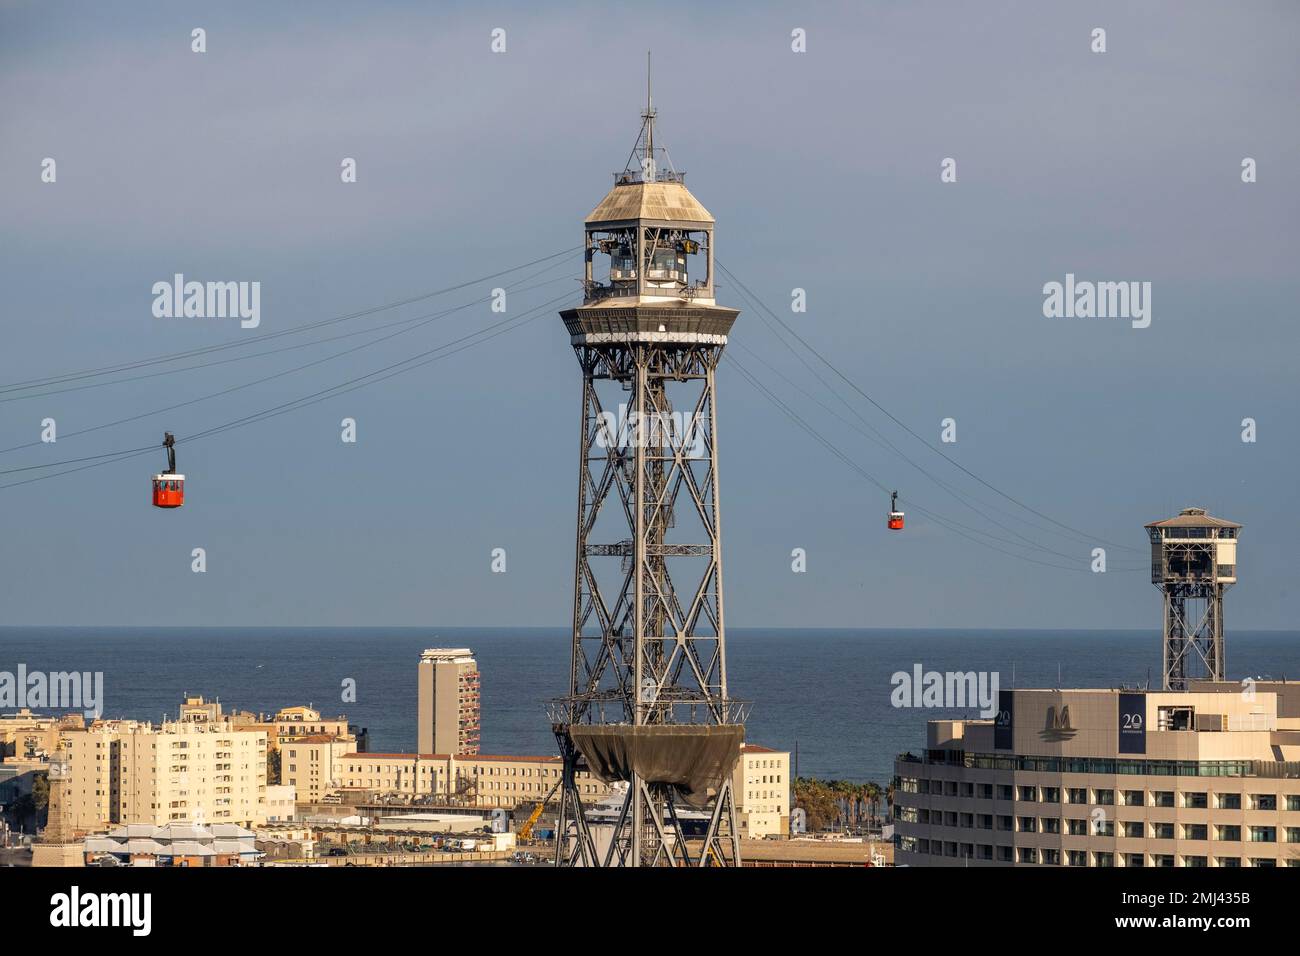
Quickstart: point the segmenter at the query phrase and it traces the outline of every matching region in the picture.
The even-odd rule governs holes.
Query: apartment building
[[[363,751],[368,750],[368,733],[366,729],[350,724],[346,715],[330,718],[323,717],[320,711],[312,707],[299,705],[283,708],[276,712],[271,722],[275,744],[274,749],[304,737],[332,736],[353,741],[352,751]]]
[[[26,707],[0,716],[0,761],[11,759],[39,759],[54,754],[64,733],[70,730],[85,729],[85,720],[81,714],[69,714],[58,717],[36,714]]]
[[[228,720],[236,729],[266,732],[269,751],[277,750],[282,743],[307,736],[334,735],[355,740],[354,750],[363,751],[368,749],[368,735],[366,729],[349,724],[346,715],[330,718],[323,717],[320,711],[310,706],[299,705],[282,708],[271,717],[246,711],[225,712],[220,702],[199,696],[186,696],[180,707],[179,719],[183,721],[206,722]]]
[[[742,751],[733,775],[732,787],[735,795],[737,814],[737,829],[742,837],[757,838],[788,835],[792,784],[790,776],[790,754],[751,744],[742,745]]]
[[[417,749],[419,753],[474,754],[479,753],[480,731],[479,671],[471,650],[466,648],[432,648],[423,651],[418,667]]]
[[[1003,690],[993,719],[929,721],[926,748],[918,755],[904,754],[895,761],[895,860],[898,865],[933,866],[1024,865],[1094,867],[1271,867],[1300,865],[1300,685],[1261,681],[1248,684],[1195,682],[1184,692],[1147,692],[1120,690]]]
[[[305,803],[319,803],[325,795],[343,786],[342,767],[344,756],[357,753],[357,745],[354,737],[332,734],[321,734],[309,736],[291,736],[283,738],[279,748],[280,764],[280,783],[294,787],[298,800]]]
[[[265,821],[267,740],[264,731],[237,730],[227,721],[167,721],[159,726],[137,721],[100,720],[83,730],[66,733],[69,781],[66,790],[70,823],[77,831],[101,831],[114,824],[233,823],[249,828]]]

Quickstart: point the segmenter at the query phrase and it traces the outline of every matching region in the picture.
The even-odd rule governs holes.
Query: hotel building
[[[1146,692],[1119,690],[1002,690],[996,717],[988,720],[930,720],[924,752],[899,756],[895,763],[895,860],[897,865],[932,866],[1212,867],[1300,866],[1300,683],[1193,681],[1184,692]]]

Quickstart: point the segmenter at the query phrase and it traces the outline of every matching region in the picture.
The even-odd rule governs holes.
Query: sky
[[[788,338],[724,278],[719,300],[743,309],[731,336],[738,358],[834,447],[899,495],[910,516],[902,535],[885,530],[888,496],[785,416],[724,359],[718,382],[727,623],[743,627],[1159,628],[1160,600],[1147,575],[1144,524],[1195,504],[1244,524],[1227,628],[1294,628],[1295,475],[1300,467],[1296,327],[1300,128],[1295,121],[1300,10],[1290,3],[575,4],[169,3],[0,3],[0,485],[62,471],[62,476],[0,489],[0,623],[30,625],[559,625],[570,619],[580,376],[556,309],[578,301],[579,254],[509,294],[507,315],[541,305],[536,322],[372,386],[188,445],[185,436],[363,375],[500,321],[483,299],[498,280],[333,327],[338,335],[459,305],[459,312],[291,374],[275,374],[369,340],[365,335],[215,366],[53,394],[2,391],[5,385],[245,339],[405,299],[580,246],[582,222],[623,166],[641,121],[645,51],[653,50],[659,139],[717,223],[717,258],[839,372],[925,440],[923,445]],[[262,323],[153,316],[153,284],[179,273],[201,281],[259,281]],[[1150,282],[1151,322],[1044,316],[1044,284],[1078,280]],[[173,512],[148,507],[149,476],[166,462],[159,452],[93,468],[8,471],[157,444],[164,429],[177,433],[188,504]],[[920,468],[850,427],[859,414]],[[917,507],[961,522],[967,537],[934,522]],[[339,440],[344,417],[357,421],[357,442]],[[1093,547],[1106,548],[1107,572],[1092,572]],[[30,445],[54,418],[57,442]],[[357,182],[341,182],[343,159],[356,160]],[[956,443],[941,443],[941,422],[956,421]],[[805,290],[807,311],[791,311],[793,289]],[[205,549],[206,572],[192,571],[193,549]],[[1069,534],[1010,499],[1084,534]]]

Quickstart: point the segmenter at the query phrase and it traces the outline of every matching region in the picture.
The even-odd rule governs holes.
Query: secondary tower
[[[1204,508],[1185,508],[1176,517],[1146,524],[1151,543],[1152,581],[1164,594],[1163,637],[1163,689],[1186,690],[1188,679],[1201,678],[1219,682],[1225,679],[1223,624],[1223,594],[1236,581],[1237,537],[1242,525],[1209,515]]]

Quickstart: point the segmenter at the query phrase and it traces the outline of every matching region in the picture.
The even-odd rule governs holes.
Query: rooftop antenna
[[[673,167],[666,147],[657,147],[664,152],[664,159],[668,172],[661,175],[656,161],[655,128],[656,110],[653,104],[652,83],[651,53],[647,50],[647,89],[645,106],[641,115],[642,123],[637,139],[629,156],[623,173],[615,175],[616,184],[626,184],[642,182],[682,181]],[[639,179],[634,175],[635,163],[640,169]]]
[[[643,118],[646,128],[646,141],[645,154],[646,162],[645,169],[653,175],[654,142],[653,144],[655,111],[653,107],[652,94],[651,51],[647,50],[647,103]]]

